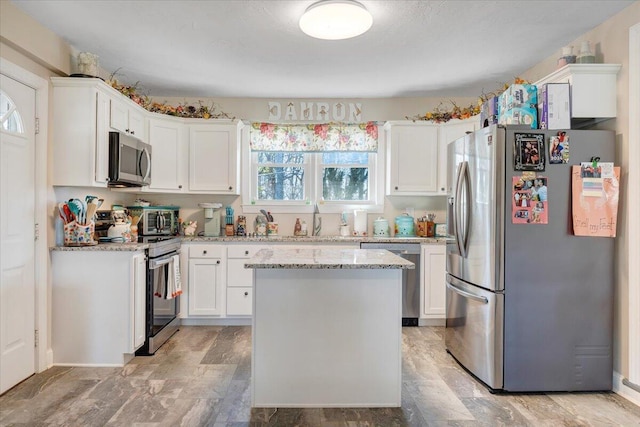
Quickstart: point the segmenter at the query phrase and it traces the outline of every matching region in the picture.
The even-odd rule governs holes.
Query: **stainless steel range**
[[[158,349],[163,344],[179,329],[180,321],[179,317],[180,311],[180,295],[171,295],[170,282],[175,279],[176,268],[179,273],[179,267],[176,263],[180,252],[181,238],[176,236],[139,236],[139,243],[149,243],[147,267],[146,292],[146,337],[144,345],[137,351],[135,355],[153,355]]]

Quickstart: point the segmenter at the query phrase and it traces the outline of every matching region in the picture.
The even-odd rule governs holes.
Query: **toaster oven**
[[[138,229],[138,235],[145,236],[175,235],[179,234],[179,207],[175,206],[132,206],[127,208],[132,216],[139,216]]]

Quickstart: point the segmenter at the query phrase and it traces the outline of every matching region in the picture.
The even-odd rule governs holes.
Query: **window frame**
[[[296,214],[313,213],[316,204],[320,213],[340,213],[346,210],[360,209],[373,213],[384,213],[384,173],[386,153],[385,138],[379,138],[377,153],[368,153],[369,162],[367,166],[369,170],[369,201],[322,201],[322,174],[323,164],[321,160],[322,152],[312,152],[304,153],[305,162],[300,165],[308,165],[308,169],[305,169],[304,182],[306,200],[292,201],[257,200],[257,152],[250,151],[249,134],[250,125],[245,125],[241,132],[242,138],[241,144],[242,158],[242,208],[244,213],[260,213],[261,208],[274,213],[289,213]]]

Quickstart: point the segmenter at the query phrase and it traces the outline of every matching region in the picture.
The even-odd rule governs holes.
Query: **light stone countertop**
[[[442,237],[433,238],[417,237],[363,237],[355,236],[351,237],[333,236],[302,236],[250,237],[228,236],[210,237],[198,236],[196,237],[183,237],[183,243],[212,242],[243,243],[241,242],[260,243],[359,243],[363,242],[372,243],[409,243],[432,244],[446,244],[446,238]]]
[[[245,268],[278,269],[415,269],[415,264],[386,250],[374,249],[341,249],[303,248],[301,249],[262,249],[252,258],[245,263]]]
[[[132,251],[130,252],[145,250],[149,248],[149,243],[101,243],[96,245],[82,246],[58,246],[50,247],[50,251]]]

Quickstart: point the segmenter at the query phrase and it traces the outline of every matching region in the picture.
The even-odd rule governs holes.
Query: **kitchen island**
[[[244,267],[254,269],[254,290],[252,330],[252,407],[401,407],[401,345],[402,269],[413,269],[414,264],[385,250],[339,249],[261,249]]]

